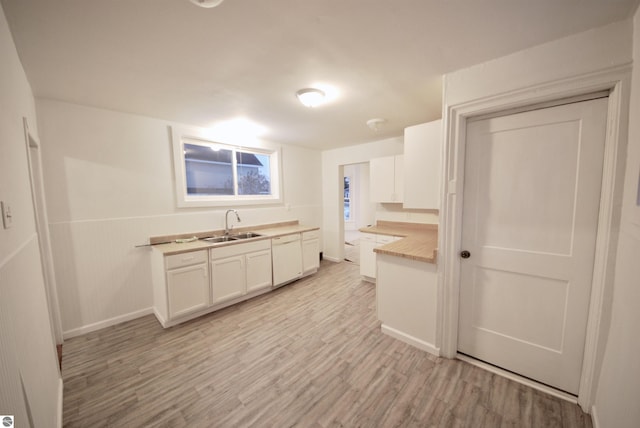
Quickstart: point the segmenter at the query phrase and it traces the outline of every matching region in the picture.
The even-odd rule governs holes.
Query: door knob
[[[469,258],[471,254],[470,253],[469,251],[463,250],[462,252],[461,250],[460,257],[465,259]]]

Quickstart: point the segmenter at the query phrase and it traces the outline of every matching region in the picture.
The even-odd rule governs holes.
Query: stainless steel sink
[[[211,243],[215,243],[231,241],[237,240],[238,238],[231,236],[213,236],[215,237],[204,238],[203,240]]]
[[[241,233],[232,235],[231,237],[237,239],[247,239],[257,237],[263,236],[262,235],[252,232],[244,232],[246,233]]]

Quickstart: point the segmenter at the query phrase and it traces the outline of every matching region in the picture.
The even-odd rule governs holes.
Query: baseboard
[[[416,338],[403,332],[397,330],[382,324],[381,327],[381,331],[386,334],[399,340],[436,356],[440,356],[440,350],[432,344]]]
[[[598,421],[597,413],[595,405],[594,404],[591,408],[590,413],[593,428],[600,428],[599,419]]]
[[[323,258],[328,261],[338,263],[342,262],[343,260],[339,258],[336,258],[328,256],[324,256]]]
[[[115,325],[151,314],[153,314],[153,308],[148,308],[126,314],[91,324],[63,332],[63,338],[68,339]]]
[[[58,414],[57,417],[57,426],[58,428],[62,428],[63,426],[63,390],[64,392],[62,376],[59,379],[58,386],[57,409]]]

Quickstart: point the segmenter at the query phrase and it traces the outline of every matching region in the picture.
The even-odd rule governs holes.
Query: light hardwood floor
[[[591,419],[576,406],[457,360],[439,359],[382,334],[375,313],[375,285],[360,281],[357,264],[323,262],[318,274],[249,301],[164,331],[152,315],[66,341],[63,350],[64,424],[68,427],[418,427],[591,427]]]

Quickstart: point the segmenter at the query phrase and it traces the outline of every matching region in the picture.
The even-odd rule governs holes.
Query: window
[[[350,188],[350,184],[351,178],[345,175],[344,180],[344,221],[346,222],[351,220],[351,203]]]
[[[207,140],[199,137],[196,132],[187,133],[174,131],[174,163],[178,204],[183,207],[192,206],[204,206],[273,203],[280,202],[279,150],[274,149],[237,146]]]

